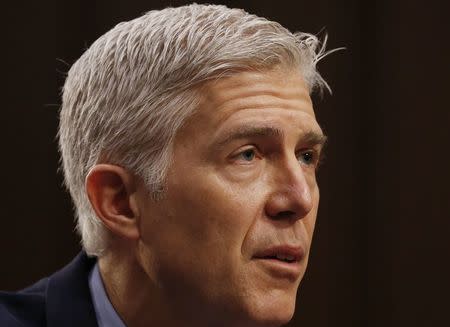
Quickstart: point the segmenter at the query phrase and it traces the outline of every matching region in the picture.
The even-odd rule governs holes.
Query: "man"
[[[294,313],[297,290],[306,268],[319,202],[319,191],[315,175],[325,138],[315,118],[309,93],[315,88],[327,86],[315,69],[316,62],[325,54],[314,36],[302,33],[293,34],[278,24],[239,10],[218,6],[194,5],[154,11],[132,21],[120,24],[96,41],[72,67],[65,83],[60,118],[59,141],[65,178],[77,211],[77,222],[84,250],[72,263],[55,274],[20,292],[0,295],[0,326],[278,326],[288,322]]]

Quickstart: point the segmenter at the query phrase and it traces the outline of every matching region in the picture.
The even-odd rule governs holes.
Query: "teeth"
[[[289,255],[277,254],[276,257],[277,259],[285,261],[293,261],[295,259],[294,256]]]

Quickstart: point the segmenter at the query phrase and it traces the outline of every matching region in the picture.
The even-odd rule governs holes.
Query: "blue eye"
[[[298,160],[308,165],[314,164],[315,162],[316,157],[314,151],[304,151],[306,152],[301,152],[298,157]]]
[[[253,149],[249,149],[240,153],[239,156],[240,157],[244,160],[247,161],[252,161],[255,157],[255,150]]]

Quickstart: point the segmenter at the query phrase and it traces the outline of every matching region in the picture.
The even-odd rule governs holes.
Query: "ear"
[[[116,235],[129,240],[137,240],[139,236],[138,222],[139,212],[136,200],[137,184],[137,178],[125,169],[116,165],[104,164],[98,164],[91,170],[86,178],[86,189],[88,197],[95,212],[107,228]]]

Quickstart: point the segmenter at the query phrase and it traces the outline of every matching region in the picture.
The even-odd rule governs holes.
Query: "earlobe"
[[[137,190],[136,183],[136,177],[125,169],[116,165],[104,164],[100,164],[93,167],[86,178],[86,190],[88,197],[95,212],[104,225],[116,235],[129,240],[137,240],[139,237],[139,231],[138,224],[139,212],[136,200],[136,194]]]

